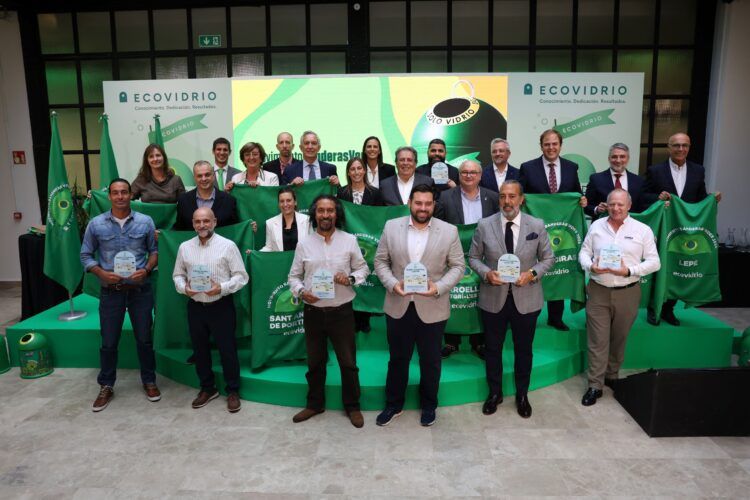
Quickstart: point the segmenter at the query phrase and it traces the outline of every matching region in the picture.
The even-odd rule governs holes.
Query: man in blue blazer
[[[404,205],[408,203],[410,194],[413,187],[421,184],[425,184],[429,186],[434,186],[434,180],[430,177],[425,176],[415,172],[417,159],[417,152],[412,146],[402,146],[397,149],[395,155],[397,175],[389,177],[380,182],[380,194],[384,204],[388,206]]]
[[[616,188],[622,188],[630,194],[632,205],[630,212],[639,213],[650,205],[644,202],[644,180],[640,176],[626,170],[630,158],[628,146],[622,143],[615,143],[609,148],[608,160],[610,165],[609,169],[591,175],[587,186],[585,195],[588,203],[584,211],[595,220],[608,210],[606,200],[610,192]]]
[[[321,145],[318,135],[312,131],[307,131],[302,134],[300,141],[300,146],[303,156],[303,161],[296,161],[284,171],[283,178],[285,184],[299,185],[308,180],[314,180],[324,178],[328,178],[331,185],[339,185],[336,167],[335,165],[318,160],[318,155]]]
[[[511,153],[509,144],[506,140],[499,138],[494,138],[491,143],[491,153],[492,163],[484,168],[480,182],[480,186],[493,191],[499,194],[499,188],[505,180],[518,180],[520,173],[518,169],[508,164],[508,160]]]
[[[687,203],[700,202],[708,196],[705,184],[705,168],[701,165],[687,160],[690,147],[690,137],[684,133],[677,133],[668,138],[669,160],[648,167],[645,184],[645,190],[650,203],[660,200],[668,201],[675,195]],[[664,303],[660,317],[670,324],[677,326],[681,323],[674,315],[674,306],[677,300],[671,299]],[[660,322],[653,311],[649,309],[647,318],[649,323],[656,325]],[[717,201],[721,201],[721,193],[717,191],[714,195]]]
[[[578,177],[578,164],[560,157],[560,152],[563,140],[562,136],[557,130],[549,129],[540,134],[540,146],[543,154],[538,158],[523,163],[520,168],[520,175],[519,179],[525,194],[550,194],[570,192],[581,193],[581,187]],[[570,328],[562,321],[564,306],[564,300],[547,301],[548,324],[558,330],[567,332]],[[587,204],[586,196],[581,196],[579,204],[585,208]]]

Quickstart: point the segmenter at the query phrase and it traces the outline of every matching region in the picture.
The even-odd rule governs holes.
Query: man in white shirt
[[[209,338],[213,337],[219,351],[226,385],[228,412],[234,413],[240,410],[239,388],[240,371],[235,334],[236,316],[232,295],[246,285],[249,279],[239,250],[234,242],[214,233],[217,222],[211,208],[203,207],[194,211],[192,222],[197,235],[179,246],[173,274],[173,279],[177,292],[188,296],[187,312],[189,329],[194,351],[195,365],[201,388],[197,397],[192,403],[192,407],[198,409],[218,397],[212,366]]]
[[[430,177],[415,172],[417,160],[417,152],[412,146],[402,146],[397,149],[395,156],[397,167],[397,175],[382,180],[380,184],[380,193],[385,205],[402,205],[407,204],[413,187],[421,184],[425,184],[429,186],[434,186],[434,180]]]
[[[212,151],[214,156],[214,163],[213,168],[215,176],[214,185],[222,192],[226,183],[230,182],[233,176],[241,172],[227,163],[231,152],[231,146],[229,141],[222,137],[218,137],[213,143],[213,147]]]
[[[589,387],[582,400],[583,406],[591,406],[602,396],[604,384],[613,387],[617,380],[620,367],[623,362],[627,337],[636,318],[641,297],[640,278],[660,269],[660,262],[656,247],[654,235],[650,227],[630,217],[629,212],[632,202],[627,191],[618,187],[607,196],[608,217],[595,220],[590,227],[579,255],[579,261],[583,269],[591,274],[587,288],[588,296],[586,307],[588,343],[588,379]],[[619,253],[620,263],[614,262]]]
[[[299,423],[323,412],[325,408],[325,392],[326,366],[328,359],[328,340],[332,344],[340,367],[343,405],[352,425],[360,429],[365,424],[359,406],[360,388],[356,355],[354,317],[352,302],[355,297],[353,286],[363,283],[369,274],[369,269],[361,253],[356,237],[340,229],[344,222],[343,209],[339,200],[329,194],[316,197],[311,207],[311,220],[316,231],[298,244],[289,274],[289,286],[294,296],[304,301],[304,323],[307,353],[308,371],[306,375],[308,386],[306,407],[293,417],[293,422]],[[333,297],[325,294],[333,291]]]

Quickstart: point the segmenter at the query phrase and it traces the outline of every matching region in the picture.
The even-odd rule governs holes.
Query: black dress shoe
[[[449,357],[454,353],[458,351],[458,347],[454,346],[450,344],[445,344],[443,348],[441,350],[441,359],[445,359]]]
[[[481,359],[484,360],[485,358],[485,346],[483,345],[477,345],[479,346],[472,347],[472,351]]]
[[[661,318],[668,323],[674,326],[678,326],[680,325],[680,321],[678,320],[674,314],[673,310],[669,310],[667,311],[663,310],[661,314]]]
[[[613,391],[616,390],[616,387],[619,381],[619,379],[607,378],[605,378],[604,382],[605,386],[610,387]]]
[[[482,407],[482,413],[485,415],[491,415],[495,413],[498,405],[502,403],[503,399],[502,394],[492,394],[494,395],[489,395]]]
[[[517,413],[523,418],[529,418],[532,413],[532,408],[530,404],[526,395],[516,398]]]
[[[647,322],[652,325],[654,326],[658,326],[659,325],[659,321],[656,316],[655,312],[649,309],[647,313]]]
[[[561,320],[557,321],[548,321],[548,325],[560,331],[568,331],[571,329]]]
[[[582,399],[582,406],[591,406],[595,404],[597,399],[603,396],[603,390],[597,389],[590,387],[584,395]]]

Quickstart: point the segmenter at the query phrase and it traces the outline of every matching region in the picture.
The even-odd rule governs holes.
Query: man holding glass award
[[[356,237],[340,229],[344,223],[344,214],[340,200],[330,195],[320,195],[313,202],[309,211],[314,232],[297,245],[288,280],[293,296],[304,301],[304,323],[308,370],[307,374],[308,388],[306,407],[292,417],[295,423],[303,422],[325,410],[325,396],[326,366],[328,359],[328,340],[331,341],[340,368],[343,406],[353,426],[360,428],[365,424],[359,406],[360,386],[356,361],[355,326],[352,302],[355,297],[353,286],[363,284],[370,272],[359,247]]]
[[[213,337],[219,351],[227,393],[227,410],[231,413],[239,412],[241,406],[239,396],[240,371],[235,333],[236,325],[235,307],[232,295],[246,285],[249,279],[239,250],[234,242],[213,232],[218,222],[212,210],[206,206],[193,211],[192,223],[197,236],[180,244],[173,272],[173,279],[177,292],[188,296],[187,313],[189,330],[194,352],[196,370],[200,384],[200,392],[192,403],[194,409],[200,408],[219,396],[213,373],[209,338]]]
[[[416,183],[409,196],[410,215],[390,220],[385,225],[374,260],[375,271],[387,292],[383,308],[386,315],[387,335],[390,356],[386,381],[386,406],[376,419],[377,426],[385,426],[402,413],[408,381],[409,366],[416,343],[420,366],[420,386],[421,426],[431,426],[436,420],[437,397],[441,370],[441,341],[445,326],[450,315],[450,291],[464,275],[465,265],[463,252],[456,227],[433,217],[435,205],[435,192],[432,186]]]
[[[588,381],[589,387],[582,399],[583,406],[591,406],[602,396],[604,384],[614,388],[624,356],[627,337],[636,318],[641,297],[640,278],[660,269],[660,262],[653,233],[650,227],[630,217],[629,213],[632,203],[629,192],[618,188],[610,192],[607,198],[608,217],[598,219],[592,223],[583,243],[578,259],[582,268],[591,274],[587,289],[588,296],[586,307],[588,343]]]
[[[500,186],[500,212],[480,221],[473,237],[469,255],[469,265],[483,279],[480,285],[479,302],[485,334],[486,375],[489,388],[489,395],[482,408],[484,415],[494,414],[503,400],[502,383],[502,351],[508,324],[510,325],[514,343],[515,365],[516,405],[518,414],[524,418],[531,417],[532,409],[527,397],[532,365],[532,346],[538,317],[544,302],[540,278],[554,265],[554,257],[543,220],[519,212],[524,200],[522,184],[515,180],[507,180]]]

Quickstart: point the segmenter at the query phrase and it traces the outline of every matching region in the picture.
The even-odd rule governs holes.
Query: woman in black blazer
[[[394,165],[384,164],[381,144],[379,138],[375,136],[371,136],[364,140],[361,157],[364,161],[368,178],[373,187],[378,187],[383,180],[396,174]]]
[[[383,202],[380,193],[378,189],[370,185],[367,176],[366,167],[363,161],[360,157],[354,157],[347,162],[346,171],[347,185],[338,189],[337,197],[342,200],[348,201],[359,205],[382,206]]]

